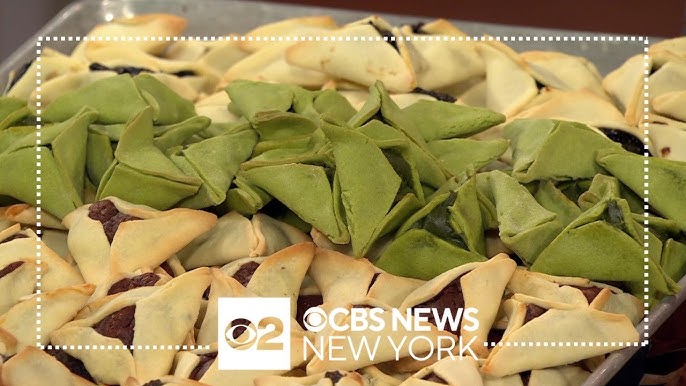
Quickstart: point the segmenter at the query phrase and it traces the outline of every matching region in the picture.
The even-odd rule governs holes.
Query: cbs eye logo
[[[283,323],[279,318],[273,317],[266,317],[259,320],[257,324],[252,323],[249,319],[241,318],[235,319],[226,326],[224,337],[227,343],[236,350],[247,350],[255,348],[255,344],[257,350],[283,350],[283,343],[278,341],[278,337],[284,333]]]
[[[290,370],[290,324],[291,320],[290,311],[290,298],[254,298],[219,298],[218,305],[218,322],[217,326],[218,342],[218,370]]]

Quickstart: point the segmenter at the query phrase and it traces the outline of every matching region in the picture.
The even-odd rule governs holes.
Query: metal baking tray
[[[96,24],[118,18],[144,13],[160,12],[171,13],[185,17],[188,21],[186,36],[199,37],[224,35],[230,33],[244,33],[260,25],[291,17],[311,15],[331,15],[341,24],[369,16],[369,12],[316,7],[232,0],[82,0],[73,3],[64,9],[0,64],[0,85],[4,86],[9,72],[35,57],[35,41],[40,36],[83,36]],[[631,42],[588,41],[507,41],[508,45],[517,51],[532,50],[554,50],[585,57],[597,66],[601,74],[606,74],[620,65],[630,56],[643,53],[643,41]],[[505,25],[465,21],[453,21],[458,27],[471,36],[479,37],[486,34],[496,37],[583,37],[598,38],[600,34],[577,31],[509,26]],[[394,24],[415,23],[432,17],[379,14]],[[50,46],[64,52],[70,52],[77,42],[51,42]],[[650,38],[650,42],[657,42],[660,38]],[[614,37],[619,35],[607,34]]]
[[[94,25],[118,18],[154,12],[170,13],[185,17],[189,23],[184,35],[190,37],[221,36],[231,33],[244,33],[260,25],[291,17],[313,15],[329,15],[341,24],[369,16],[369,12],[316,7],[229,0],[81,0],[67,6],[11,55],[0,63],[0,84],[3,90],[10,71],[35,58],[36,41],[39,36],[62,37],[84,36]],[[452,20],[455,25],[469,35],[475,37],[486,35],[508,39],[506,44],[516,51],[537,50],[553,50],[585,57],[595,64],[601,74],[605,75],[622,64],[629,57],[643,53],[644,41],[637,38],[624,41],[622,35],[604,34],[565,30],[522,27],[476,22]],[[611,354],[586,382],[583,386],[604,385],[624,366],[640,347],[630,347]],[[650,312],[649,331],[652,335],[686,299],[686,289],[676,295],[665,299]],[[432,17],[378,14],[393,24],[415,23]],[[65,53],[71,52],[77,43],[73,41],[52,41],[44,44]],[[642,337],[644,330],[644,322],[636,327]],[[622,41],[603,39],[609,37],[622,37]],[[686,288],[686,276],[678,284]],[[661,38],[647,37],[652,44]],[[551,41],[549,37],[561,37],[559,41],[555,39]]]

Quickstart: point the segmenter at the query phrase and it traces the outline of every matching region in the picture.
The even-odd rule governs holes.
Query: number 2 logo
[[[256,350],[284,350],[283,343],[274,341],[284,332],[283,322],[279,318],[269,316],[259,320],[255,329],[255,324],[249,320],[240,318],[235,319],[228,324],[225,330],[224,336],[227,342],[236,350],[247,350],[252,348],[257,343]]]

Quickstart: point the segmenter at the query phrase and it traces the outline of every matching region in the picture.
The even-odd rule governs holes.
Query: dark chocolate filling
[[[132,346],[133,342],[135,323],[135,305],[131,305],[123,308],[120,310],[108,315],[99,322],[93,326],[95,331],[104,336],[119,339],[125,346]]]
[[[91,219],[99,221],[102,225],[109,242],[112,243],[114,237],[117,231],[119,226],[122,222],[140,220],[139,218],[119,212],[118,210],[112,202],[108,200],[104,200],[93,203],[90,207],[88,215]]]
[[[427,34],[423,29],[423,28],[425,24],[426,23],[421,21],[414,24],[411,24],[410,26],[414,34]]]
[[[491,329],[488,334],[487,337],[487,341],[490,342],[500,342],[502,339],[505,331],[503,330],[495,329]]]
[[[411,93],[418,93],[431,96],[437,99],[437,100],[452,103],[454,103],[457,99],[451,95],[446,93],[443,93],[432,90],[426,90],[419,87],[414,88]]]
[[[376,274],[375,272],[371,280],[367,290],[369,293],[369,291],[375,283],[378,278],[380,274],[380,273],[377,272]]]
[[[304,329],[306,329],[303,322],[304,314],[309,308],[318,306],[323,304],[323,297],[320,295],[300,295],[297,299],[296,320],[300,325]]]
[[[189,375],[189,379],[199,381],[202,377],[212,365],[217,356],[216,352],[213,353],[204,354],[199,356],[199,362],[198,364]]]
[[[633,135],[624,131],[615,129],[605,128],[600,128],[601,131],[611,140],[620,144],[624,149],[628,151],[637,154],[642,155],[647,151],[644,149],[644,145],[640,139]],[[649,156],[652,156],[649,151]]]
[[[520,375],[521,379],[524,386],[528,386],[530,380],[531,374],[531,370],[520,373]]]
[[[455,279],[439,292],[439,294],[425,302],[424,302],[413,307],[414,308],[436,308],[440,312],[447,309],[454,313],[456,313],[459,308],[464,308],[465,304],[460,281],[462,275]],[[459,336],[460,334],[459,327],[456,331],[450,330],[450,323],[445,323],[445,331],[451,332]],[[428,320],[435,325],[437,325],[432,313],[428,316]]]
[[[389,44],[397,51],[399,51],[395,38],[391,31],[382,28],[369,21],[369,24],[373,26],[376,31],[383,37],[385,41]]]
[[[138,75],[141,73],[156,73],[152,70],[147,68],[142,67],[126,66],[121,66],[109,67],[96,62],[89,64],[89,70],[94,71],[113,71],[119,74],[129,74],[132,76]],[[194,76],[197,74],[191,70],[184,70],[176,72],[170,74],[179,77]]]
[[[159,267],[172,277],[175,277],[174,273],[170,265],[167,261],[166,261],[161,264],[160,265]]]
[[[524,323],[525,324],[534,319],[542,315],[546,312],[548,311],[548,309],[538,306],[534,304],[527,304],[526,307],[526,312],[525,316]]]
[[[6,266],[1,270],[0,271],[0,278],[2,278],[7,275],[9,274],[25,263],[22,261],[17,261],[11,263]]]
[[[109,67],[96,62],[89,64],[89,70],[94,71],[113,71],[119,74],[129,74],[133,76],[137,75],[143,72],[152,73],[153,71],[149,69],[141,67],[127,66],[121,66]]]
[[[572,286],[575,288],[579,289],[583,294],[586,298],[589,304],[595,299],[602,290],[602,288],[596,287],[594,286],[590,287],[586,287]]]
[[[163,386],[164,384],[159,379],[157,380],[152,380],[148,382],[141,386]]]
[[[127,291],[132,289],[141,287],[154,286],[160,278],[159,276],[153,273],[146,273],[130,278],[125,278],[118,281],[111,286],[106,295],[110,295]]]
[[[8,90],[12,88],[24,75],[27,72],[31,65],[33,61],[32,60],[25,63],[18,68],[15,73],[11,80],[9,82]]]
[[[430,373],[430,374],[422,378],[422,380],[424,380],[436,383],[443,384],[448,384],[446,381],[434,373]]]
[[[0,240],[0,244],[9,242],[16,239],[28,238],[28,236],[20,233],[18,233],[16,234],[11,236],[1,241]]]
[[[59,349],[46,349],[45,352],[53,357],[61,363],[72,373],[90,382],[95,383],[96,382],[86,368],[82,361],[72,356],[63,350]]]
[[[338,371],[329,371],[325,373],[324,377],[330,379],[334,385],[338,383],[343,377],[344,379],[344,374]]]
[[[259,263],[252,261],[254,262],[249,262],[244,264],[236,271],[232,277],[238,281],[238,282],[244,286],[247,286],[251,279],[254,273],[259,266]]]
[[[203,293],[202,298],[206,300],[209,300],[210,293],[211,289],[211,285],[207,287]]]

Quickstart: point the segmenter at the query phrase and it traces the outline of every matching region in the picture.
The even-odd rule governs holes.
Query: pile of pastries
[[[651,45],[648,63],[640,54],[603,78],[588,60],[556,52],[515,52],[500,42],[437,38],[466,36],[445,20],[396,27],[375,16],[339,27],[330,17],[297,18],[262,26],[243,36],[210,40],[130,38],[149,36],[182,36],[185,19],[155,13],[98,25],[67,55],[42,44],[42,56],[12,74],[0,103],[0,294],[0,379],[4,385],[260,385],[574,385],[583,383],[609,352],[641,342],[636,327],[649,307],[680,290],[677,283],[686,273],[686,115],[686,37]],[[330,330],[314,333],[303,328],[302,314],[309,307],[335,308],[378,307],[388,312],[429,305],[446,308],[473,307],[479,310],[479,329],[443,330],[431,323],[421,336],[439,345],[441,336],[474,338],[477,359],[413,359],[407,351],[396,362],[392,348],[382,346],[374,359],[339,361],[302,352],[303,340],[339,333]],[[291,369],[282,371],[230,371],[217,369],[217,304],[220,297],[289,297],[291,302]],[[651,92],[644,112],[644,72]],[[649,181],[643,177],[649,159]]]

